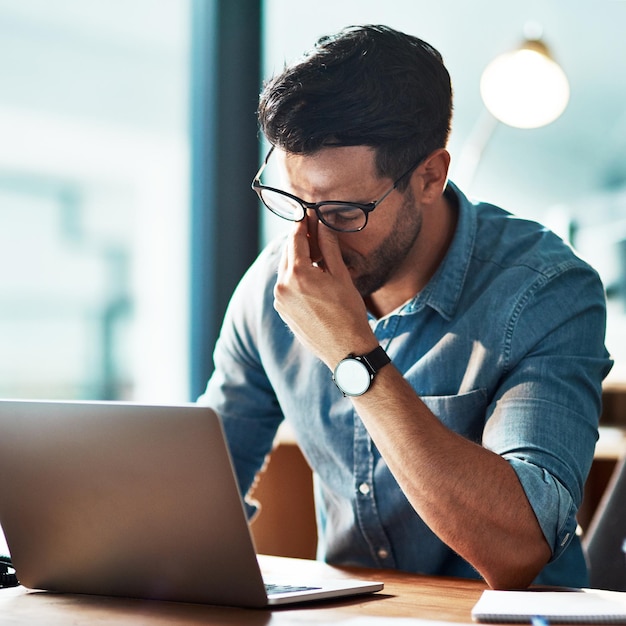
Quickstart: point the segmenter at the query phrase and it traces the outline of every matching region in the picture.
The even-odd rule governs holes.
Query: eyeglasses
[[[305,218],[307,210],[314,210],[319,220],[328,227],[338,232],[357,232],[363,230],[367,224],[369,214],[386,198],[394,191],[401,180],[415,169],[424,160],[423,156],[416,162],[394,182],[391,188],[382,195],[377,201],[365,203],[337,201],[307,202],[290,193],[261,184],[260,178],[274,149],[272,145],[253,181],[251,186],[266,207],[276,215],[286,220],[298,222]]]

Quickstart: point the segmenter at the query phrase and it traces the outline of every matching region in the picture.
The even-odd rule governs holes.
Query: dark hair
[[[447,144],[452,112],[452,93],[449,76],[439,52],[422,40],[384,26],[366,25],[347,27],[335,35],[320,38],[313,49],[300,61],[289,67],[268,82],[261,93],[258,114],[261,130],[272,144],[292,153],[309,154],[329,145],[345,146],[366,145],[376,149],[376,164],[380,175],[396,178],[415,162]]]

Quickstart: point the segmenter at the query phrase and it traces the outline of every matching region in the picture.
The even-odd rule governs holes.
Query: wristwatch
[[[350,354],[345,359],[341,360],[334,370],[333,379],[340,391],[346,396],[359,396],[364,394],[370,387],[377,372],[392,360],[389,357],[382,347],[383,346],[379,346],[366,355],[358,355]]]

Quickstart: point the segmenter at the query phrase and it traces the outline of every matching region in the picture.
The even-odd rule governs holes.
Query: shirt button
[[[386,559],[389,555],[388,551],[386,549],[382,548],[380,548],[377,553],[379,558],[382,559]]]
[[[365,482],[364,482],[360,484],[358,489],[361,494],[364,495],[368,495],[370,492],[370,486]]]

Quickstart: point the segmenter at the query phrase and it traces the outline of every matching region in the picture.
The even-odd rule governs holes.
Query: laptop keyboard
[[[275,584],[269,583],[265,584],[266,593],[269,595],[283,593],[292,593],[320,589],[320,587],[299,586],[293,585]]]

